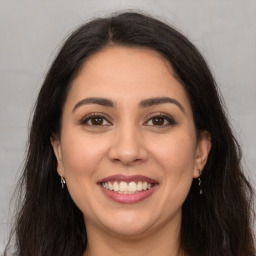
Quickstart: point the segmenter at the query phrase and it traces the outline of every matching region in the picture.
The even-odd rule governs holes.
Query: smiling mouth
[[[121,175],[116,175],[110,176],[98,181],[97,183],[101,188],[103,193],[109,198],[114,201],[118,203],[127,204],[134,204],[144,200],[148,198],[156,191],[159,186],[158,182],[148,177],[140,175],[132,175],[128,176],[119,174]]]
[[[128,182],[124,181],[110,181],[106,182],[102,182],[101,185],[103,188],[107,190],[116,192],[120,194],[134,194],[151,189],[151,188],[156,184],[145,181],[137,181],[139,182],[132,181]]]

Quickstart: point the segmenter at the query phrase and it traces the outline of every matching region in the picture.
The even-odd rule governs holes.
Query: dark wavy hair
[[[131,47],[143,47],[152,49],[158,52],[168,60],[174,70],[176,77],[184,87],[190,101],[193,113],[195,126],[199,137],[201,131],[207,130],[211,135],[212,147],[202,176],[203,194],[199,196],[198,185],[195,179],[182,208],[181,247],[191,256],[255,256],[254,236],[252,231],[254,215],[253,206],[253,190],[241,169],[240,161],[241,155],[240,148],[232,132],[224,110],[221,98],[212,75],[205,61],[199,52],[189,40],[172,27],[152,17],[134,12],[127,12],[104,18],[95,19],[81,26],[67,39],[49,70],[40,91],[36,104],[30,132],[27,156],[20,182],[20,203],[12,235],[4,253],[6,256],[12,240],[14,243],[14,251],[16,256],[81,256],[87,245],[86,230],[82,214],[72,200],[67,189],[60,190],[60,178],[57,173],[57,162],[50,141],[52,134],[59,134],[61,130],[62,109],[72,82],[85,60],[90,56],[108,45],[119,45]]]

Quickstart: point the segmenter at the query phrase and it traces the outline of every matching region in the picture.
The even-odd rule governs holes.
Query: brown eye
[[[103,118],[99,117],[93,117],[95,118],[91,118],[91,125],[102,125],[103,123]]]
[[[155,126],[164,127],[174,125],[176,124],[175,120],[171,117],[167,115],[161,114],[160,115],[156,115],[150,118],[145,124],[145,125],[150,126]]]
[[[165,119],[162,117],[156,117],[151,119],[153,120],[152,121],[153,125],[164,125],[165,123]]]
[[[93,126],[108,126],[112,124],[104,117],[104,116],[96,114],[97,113],[94,113],[87,116],[80,121],[81,126],[82,125]]]

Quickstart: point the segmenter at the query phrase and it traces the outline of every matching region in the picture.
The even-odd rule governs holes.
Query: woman
[[[14,231],[16,236],[15,255],[63,255],[77,256],[118,255],[175,255],[234,256],[255,255],[255,250],[251,223],[253,216],[251,206],[253,191],[241,170],[239,146],[234,137],[221,104],[214,80],[203,58],[194,46],[181,34],[169,26],[150,17],[135,13],[124,13],[104,19],[96,19],[82,26],[68,38],[49,70],[38,97],[31,129],[27,159],[21,181],[22,201]]]

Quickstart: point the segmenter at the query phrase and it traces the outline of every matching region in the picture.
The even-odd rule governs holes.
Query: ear
[[[54,135],[52,135],[50,139],[57,162],[57,171],[60,176],[64,176],[64,170],[62,160],[62,155],[61,142],[58,136]]]
[[[202,131],[199,138],[198,139],[196,147],[195,159],[194,174],[194,178],[198,178],[201,174],[198,171],[198,170],[203,171],[203,169],[207,161],[208,157],[211,147],[211,136],[209,132],[207,131]]]

